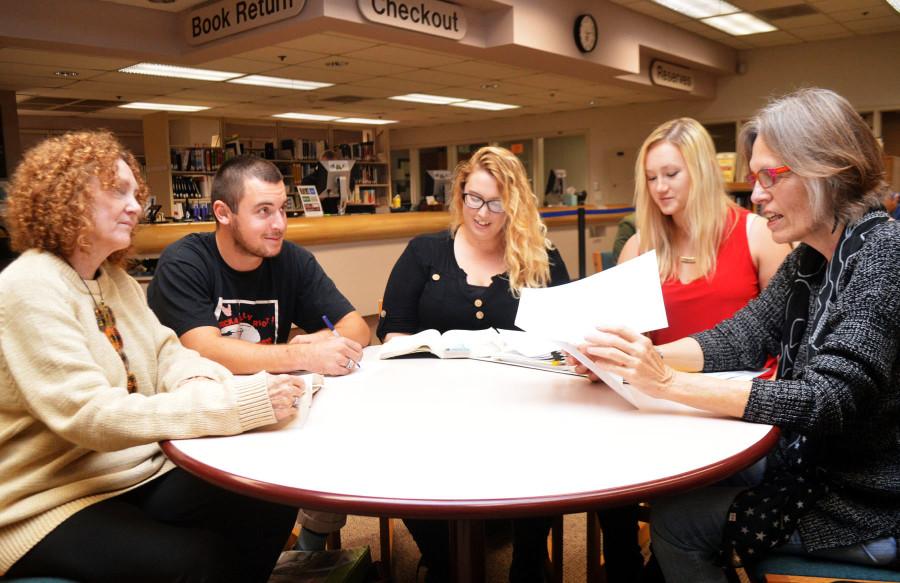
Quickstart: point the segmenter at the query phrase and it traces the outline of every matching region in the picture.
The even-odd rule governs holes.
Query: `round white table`
[[[480,519],[569,513],[643,500],[711,483],[749,466],[768,452],[778,439],[778,429],[704,414],[672,414],[637,410],[602,384],[591,383],[582,377],[465,359],[377,359],[378,347],[369,347],[360,368],[345,377],[330,378],[314,400],[308,420],[239,435],[163,442],[163,449],[176,464],[206,480],[248,495],[301,507],[359,515],[444,518],[455,521],[457,580],[476,581],[483,570],[479,535]]]

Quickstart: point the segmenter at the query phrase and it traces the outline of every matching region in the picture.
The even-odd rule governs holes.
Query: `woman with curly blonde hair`
[[[81,581],[123,581],[138,578],[156,581],[266,581],[293,524],[297,509],[246,498],[203,482],[168,463],[158,445],[159,440],[234,434],[294,416],[293,400],[303,393],[302,380],[263,373],[241,379],[233,377],[225,368],[182,347],[172,331],[162,326],[150,311],[141,287],[122,269],[147,192],[134,159],[109,132],[79,132],[48,139],[26,153],[12,180],[7,216],[13,248],[23,253],[0,274],[0,425],[6,429],[0,435],[0,576],[9,578],[54,576]]]
[[[414,238],[394,266],[385,291],[378,336],[384,340],[433,328],[442,332],[453,329],[477,330],[491,327],[513,329],[520,291],[525,288],[559,285],[569,281],[567,270],[559,253],[546,238],[546,229],[539,216],[536,197],[528,185],[524,167],[512,153],[500,147],[483,147],[457,167],[451,203],[451,226],[449,230]],[[514,546],[510,580],[515,582],[540,581],[550,518],[514,520]],[[448,575],[448,527],[445,521],[407,520],[406,524],[420,548],[423,563],[428,569],[428,581],[444,581]]]

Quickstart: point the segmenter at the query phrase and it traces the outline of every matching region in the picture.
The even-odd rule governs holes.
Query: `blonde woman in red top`
[[[639,152],[635,169],[636,234],[626,243],[618,260],[622,263],[650,250],[656,251],[669,327],[649,333],[654,345],[664,344],[707,329],[730,317],[760,293],[792,248],[774,242],[764,219],[738,206],[725,191],[712,140],[705,128],[693,118],[678,118],[661,124],[645,140]],[[636,507],[628,507],[600,512],[610,580],[635,581],[642,562],[636,540]]]

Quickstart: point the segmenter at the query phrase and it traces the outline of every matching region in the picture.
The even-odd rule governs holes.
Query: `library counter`
[[[286,239],[303,246],[336,244],[402,238],[408,239],[420,234],[438,231],[447,227],[450,219],[450,212],[407,212],[391,214],[331,216],[316,218],[289,218]],[[135,250],[138,255],[145,256],[157,255],[170,244],[190,233],[214,231],[214,222],[188,222],[184,223],[143,224],[138,226],[135,236]],[[576,225],[576,216],[572,212],[578,207],[546,207],[540,211],[548,228]],[[590,225],[602,224],[614,225],[626,214],[632,210],[628,207],[586,207],[589,213],[596,210],[599,214],[588,214],[585,221]]]
[[[343,294],[364,316],[378,314],[379,303],[392,267],[412,237],[447,228],[450,219],[449,212],[407,212],[390,214],[337,216],[317,218],[289,218],[286,239],[301,245],[312,253]],[[576,207],[549,207],[542,210],[550,239],[559,250],[572,278],[578,276],[578,233]],[[157,257],[168,245],[193,232],[212,232],[216,225],[211,222],[175,223],[138,226],[135,237],[135,252],[142,257]],[[587,206],[586,231],[590,232],[587,241],[587,254],[610,249],[618,220],[633,209],[626,207],[599,208]]]

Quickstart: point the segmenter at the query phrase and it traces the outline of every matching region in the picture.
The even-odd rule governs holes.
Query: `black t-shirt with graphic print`
[[[321,316],[325,315],[335,323],[355,309],[339,291],[310,252],[295,244],[285,241],[279,255],[264,259],[257,269],[247,272],[236,271],[226,264],[217,247],[214,233],[196,233],[187,236],[166,248],[160,257],[154,277],[148,289],[148,303],[163,325],[172,328],[178,336],[197,327],[214,326],[220,329],[223,335],[262,344],[283,343],[287,341],[292,323],[309,333],[326,327]]]

